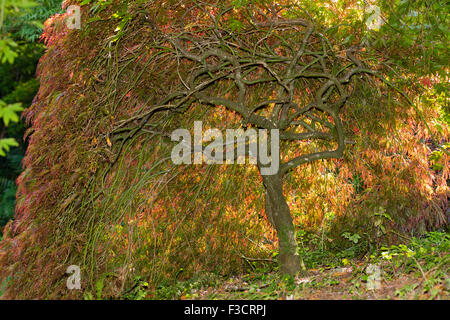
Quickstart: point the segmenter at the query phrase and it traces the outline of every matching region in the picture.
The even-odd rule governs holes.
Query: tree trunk
[[[279,242],[279,259],[282,273],[287,274],[294,275],[303,269],[303,262],[297,252],[297,244],[295,234],[295,230],[290,212],[290,210],[283,193],[283,186],[280,174],[267,176],[262,175],[263,182],[266,189],[266,213],[270,222],[272,223],[276,230]]]

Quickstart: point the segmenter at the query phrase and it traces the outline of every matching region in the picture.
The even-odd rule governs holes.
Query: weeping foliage
[[[118,297],[132,286],[137,276],[156,286],[166,279],[187,278],[198,272],[210,271],[226,274],[241,272],[247,265],[248,258],[269,258],[273,250],[274,233],[264,216],[262,183],[255,167],[234,165],[214,166],[175,166],[169,158],[173,144],[169,133],[178,128],[191,129],[194,120],[202,120],[206,126],[221,129],[239,127],[243,119],[228,110],[192,102],[184,109],[154,111],[160,100],[183,84],[180,76],[192,72],[188,63],[182,63],[166,50],[164,36],[186,30],[208,28],[210,17],[233,5],[231,14],[224,18],[222,27],[229,32],[244,32],[246,9],[267,11],[268,1],[247,1],[245,7],[234,1],[91,1],[82,8],[82,31],[65,28],[65,15],[56,15],[46,22],[43,38],[48,48],[39,65],[40,88],[32,106],[25,113],[31,127],[28,132],[29,146],[24,161],[24,171],[18,181],[18,201],[15,220],[6,227],[0,247],[0,282],[9,279],[6,298],[80,298],[83,292],[93,291],[100,280],[105,296]],[[300,167],[288,175],[285,193],[298,226],[314,230],[326,228],[332,242],[344,231],[351,230],[366,234],[372,240],[395,239],[395,233],[413,233],[441,226],[445,223],[444,209],[447,202],[448,157],[443,154],[444,165],[440,171],[431,171],[428,159],[431,149],[425,142],[437,135],[433,127],[429,131],[423,123],[438,118],[437,110],[416,99],[413,108],[405,96],[418,94],[394,89],[385,80],[371,79],[368,85],[353,84],[355,92],[343,116],[347,138],[353,141],[347,148],[343,159],[322,161]],[[67,291],[65,270],[70,265],[80,265],[83,291]],[[340,47],[345,33],[333,33],[332,46]],[[365,52],[367,61],[382,59],[377,53]],[[284,18],[304,17],[307,13],[299,10]],[[297,151],[306,151],[320,146],[304,144]],[[448,128],[443,126],[440,134],[448,137]],[[361,35],[355,28],[355,38]],[[65,5],[76,3],[68,0]]]

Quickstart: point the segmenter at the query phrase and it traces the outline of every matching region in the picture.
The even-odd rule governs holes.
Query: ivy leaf
[[[7,138],[5,139],[1,139],[0,142],[0,156],[6,156],[5,150],[7,152],[9,152],[10,148],[13,147],[18,147],[19,145],[15,139],[13,138]]]
[[[3,122],[7,127],[9,125],[10,121],[18,123],[19,119],[18,113],[19,113],[24,110],[21,103],[14,103],[16,104],[11,104],[4,107],[0,104],[0,118],[3,118]]]

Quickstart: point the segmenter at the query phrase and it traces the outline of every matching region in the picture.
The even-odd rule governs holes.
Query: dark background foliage
[[[39,82],[35,76],[37,63],[45,50],[45,46],[40,40],[44,20],[61,11],[61,0],[36,0],[37,5],[25,11],[7,15],[3,32],[8,33],[11,38],[19,44],[17,52],[18,56],[12,64],[6,63],[0,64],[0,99],[9,104],[22,103],[23,107],[28,107],[31,103],[39,88]],[[0,237],[2,228],[14,216],[14,211],[16,188],[15,181],[23,169],[21,164],[27,145],[23,138],[26,127],[23,120],[18,123],[11,123],[7,128],[0,122],[0,136],[5,137],[12,137],[21,144],[7,153],[6,157],[0,157]]]

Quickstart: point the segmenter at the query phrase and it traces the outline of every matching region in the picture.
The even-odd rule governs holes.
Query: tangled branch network
[[[353,47],[348,49],[337,51],[326,37],[316,30],[315,24],[311,21],[304,19],[283,20],[279,18],[252,17],[247,25],[242,25],[237,29],[227,28],[222,20],[226,13],[215,16],[208,12],[212,23],[178,30],[169,33],[160,31],[153,44],[155,61],[174,61],[178,75],[178,85],[171,89],[151,108],[119,123],[112,134],[127,132],[131,135],[151,125],[148,120],[159,111],[185,112],[193,103],[200,103],[204,105],[222,106],[242,116],[244,126],[252,126],[266,130],[279,129],[281,141],[298,142],[315,139],[329,142],[332,147],[321,151],[298,155],[281,163],[280,169],[282,174],[304,163],[322,159],[338,158],[342,155],[346,143],[344,129],[339,113],[352,93],[355,86],[351,81],[365,74],[374,73],[357,58],[357,49]],[[125,126],[135,123],[131,129]]]

